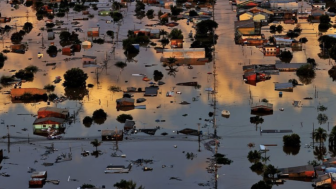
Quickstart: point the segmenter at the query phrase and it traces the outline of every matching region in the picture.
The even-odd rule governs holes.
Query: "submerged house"
[[[144,96],[151,96],[152,97],[157,96],[159,88],[158,86],[151,86],[149,87],[145,87],[145,91]]]
[[[51,135],[55,135],[63,133],[65,129],[65,119],[61,118],[51,117],[45,117],[43,118],[38,118],[34,121],[33,126],[34,134],[41,135],[47,135],[45,136]]]
[[[131,120],[129,120],[127,119],[124,124],[124,130],[127,131],[135,128],[135,121]]]
[[[183,41],[184,43],[183,39],[171,39],[171,47],[174,48],[183,48]]]
[[[302,66],[307,65],[307,63],[283,63],[280,61],[276,61],[276,62],[275,66],[277,70],[282,71],[295,71]]]
[[[91,56],[83,55],[82,60],[83,68],[92,67],[99,67],[99,65],[97,65],[96,60],[97,57],[95,56]]]
[[[134,104],[135,100],[133,98],[129,98],[123,97],[124,98],[117,99],[116,102],[117,106],[117,110],[123,110],[125,111],[134,109]]]
[[[38,110],[38,118],[53,117],[59,118],[66,119],[69,117],[69,110],[67,109],[52,107],[43,107]]]
[[[257,115],[261,114],[259,115],[266,115],[273,114],[273,104],[265,102],[259,102],[251,106],[251,114]]]
[[[116,130],[118,131],[112,130],[102,130],[101,133],[102,141],[122,141],[123,139],[123,130]]]
[[[89,41],[83,41],[82,44],[83,49],[88,49],[92,48],[92,43]]]
[[[10,93],[12,102],[22,102],[25,100],[43,100],[42,98],[40,99],[36,99],[36,96],[42,96],[46,95],[47,91],[43,89],[33,88],[13,88],[15,89],[11,89]]]
[[[263,52],[264,56],[276,56],[280,54],[280,47],[276,45],[264,45],[263,48]]]
[[[314,178],[315,176],[315,170],[313,166],[314,165],[303,165],[305,166],[300,166],[285,168],[278,169],[279,173],[278,174],[279,177],[298,178]]]
[[[47,32],[48,34],[48,40],[54,40],[55,39],[55,35],[53,31]]]
[[[206,53],[204,48],[184,48],[180,49],[164,49],[162,55],[160,62],[166,63],[167,62],[169,58],[174,57],[176,60],[175,64],[198,65],[204,65],[207,61],[208,63],[208,58],[206,58]]]
[[[93,28],[89,28],[87,32],[87,37],[99,37],[99,27],[91,27]]]
[[[24,54],[26,50],[26,45],[22,44],[14,44],[16,45],[11,45],[10,48],[11,48],[11,52],[17,53]]]
[[[282,91],[293,92],[293,89],[294,87],[292,83],[275,83],[275,91]]]
[[[65,55],[70,56],[74,55],[73,49],[70,47],[66,47],[62,48],[62,55]]]

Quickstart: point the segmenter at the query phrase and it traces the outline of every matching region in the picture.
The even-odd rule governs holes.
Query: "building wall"
[[[41,111],[39,112],[38,113],[38,118],[50,117],[63,118],[64,118],[64,119],[68,117],[64,115],[56,112],[48,111]]]
[[[54,127],[52,128],[58,129],[62,127],[62,125],[60,124],[38,124],[34,125],[34,130],[37,129],[48,129],[50,127]]]
[[[239,28],[236,30],[243,34],[254,34],[255,32],[255,28],[254,27],[252,28]]]
[[[205,51],[194,51],[184,52],[178,51],[175,51],[171,52],[164,52],[163,54],[163,58],[168,58],[172,57],[179,58],[205,58]]]

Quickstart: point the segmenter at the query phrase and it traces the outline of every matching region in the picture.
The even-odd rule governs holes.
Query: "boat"
[[[146,99],[144,98],[138,98],[136,101],[137,103],[141,103],[146,101]]]
[[[303,99],[308,100],[312,100],[314,98],[310,97],[306,97]]]
[[[228,110],[224,110],[221,112],[222,116],[227,118],[230,117],[230,112]]]
[[[107,166],[105,171],[103,172],[106,173],[128,173],[132,167],[132,166],[131,162],[128,166],[120,165],[112,165],[112,164]]]
[[[46,66],[55,66],[57,64],[55,63],[47,63]]]
[[[158,81],[158,85],[162,85],[166,83],[162,81]]]
[[[196,82],[184,82],[182,83],[178,83],[175,85],[184,86],[196,86],[199,84]]]
[[[284,111],[284,108],[281,108],[278,110],[283,111]]]
[[[142,80],[145,81],[150,81],[151,79],[145,76],[145,78],[144,76]]]
[[[187,101],[183,101],[179,104],[186,105],[191,104],[187,102]]]

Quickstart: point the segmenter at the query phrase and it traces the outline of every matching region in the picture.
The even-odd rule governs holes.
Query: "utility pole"
[[[10,138],[9,129],[9,125],[7,125],[7,132],[8,146],[8,153],[10,153]]]
[[[116,147],[116,151],[118,151],[119,150],[118,145],[118,130],[116,125],[115,133]]]
[[[198,147],[199,147],[198,151],[201,152],[200,147],[200,123],[198,123],[198,145],[199,143]]]

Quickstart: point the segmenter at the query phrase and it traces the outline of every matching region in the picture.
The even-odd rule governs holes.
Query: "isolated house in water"
[[[101,133],[102,141],[122,141],[123,139],[123,131],[121,130],[116,130],[118,131],[112,130],[102,130]]]
[[[135,121],[131,120],[129,120],[127,119],[124,124],[124,130],[127,131],[135,128]]]
[[[92,67],[99,67],[96,62],[96,56],[91,56],[83,55],[82,60],[83,68]]]
[[[94,28],[89,28],[87,32],[87,37],[99,37],[99,28],[97,27],[92,27]]]
[[[315,171],[313,165],[303,165],[305,166],[300,166],[277,169],[281,172],[278,173],[278,176],[282,177],[295,178],[314,178],[315,176]]]
[[[258,115],[266,115],[273,114],[273,104],[265,102],[258,102],[260,103],[255,103],[255,104],[251,106],[251,114]]]

